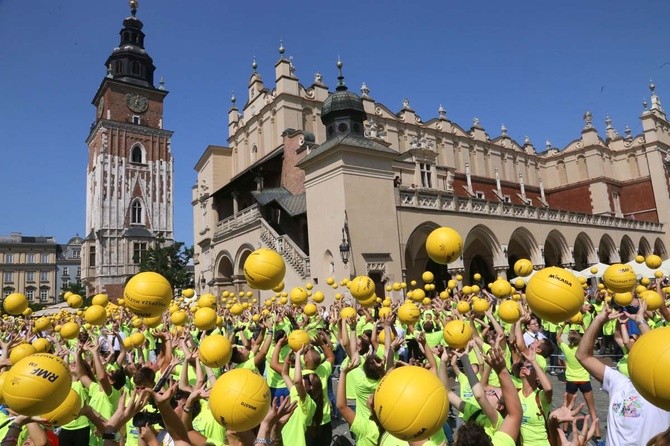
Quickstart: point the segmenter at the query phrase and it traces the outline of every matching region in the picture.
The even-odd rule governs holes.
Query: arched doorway
[[[593,264],[597,263],[596,259],[594,246],[592,241],[586,233],[580,232],[574,242],[574,254],[573,254],[575,265],[574,269],[580,271]]]
[[[499,266],[503,267],[503,274],[507,262],[502,251],[500,244],[492,231],[487,227],[483,225],[477,225],[468,234],[464,242],[463,255],[463,262],[465,269],[464,280],[466,284],[472,284],[474,274],[477,273],[481,274],[483,283],[488,283],[493,281],[496,277],[495,267]],[[504,261],[502,265],[493,263],[497,260],[502,263]]]
[[[636,256],[636,251],[635,246],[631,239],[628,235],[624,235],[621,241],[619,250],[620,254],[620,263],[626,263],[632,261]]]
[[[544,263],[546,267],[555,266],[561,267],[565,264],[571,264],[573,263],[567,242],[562,234],[557,230],[552,230],[548,235],[545,241],[544,248]]]
[[[619,260],[617,253],[616,247],[611,237],[607,233],[601,237],[598,249],[598,258],[601,263],[610,264]]]

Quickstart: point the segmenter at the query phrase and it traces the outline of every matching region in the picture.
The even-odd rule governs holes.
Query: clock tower
[[[88,148],[86,210],[86,237],[82,245],[81,279],[87,290],[87,294],[106,293],[113,297],[121,297],[124,285],[133,274],[137,273],[140,259],[144,251],[160,236],[169,242],[173,241],[173,161],[170,147],[172,132],[163,128],[163,104],[168,92],[164,89],[162,81],[154,87],[154,62],[145,49],[145,36],[142,23],[137,17],[137,0],[130,0],[131,16],[125,19],[120,34],[120,43],[106,60],[107,72],[92,101],[96,111],[95,118],[86,141]]]

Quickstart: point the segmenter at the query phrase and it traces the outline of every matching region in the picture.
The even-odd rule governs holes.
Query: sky
[[[173,131],[175,240],[193,244],[191,189],[196,180],[195,164],[208,144],[227,145],[227,118],[232,90],[243,104],[254,55],[266,86],[272,88],[280,38],[302,84],[309,86],[318,70],[332,91],[336,83],[338,54],[343,59],[345,82],[357,94],[363,81],[375,100],[398,112],[405,97],[424,121],[436,117],[440,103],[445,107],[449,120],[469,129],[475,116],[491,137],[497,137],[504,122],[510,136],[521,143],[527,134],[540,151],[548,140],[559,149],[580,136],[584,111],[591,110],[595,127],[604,136],[606,112],[621,135],[627,123],[636,135],[641,132],[642,101],[650,96],[648,85],[652,78],[658,94],[670,112],[670,53],[668,49],[670,4],[667,0],[611,1],[501,1],[455,2],[341,0],[330,2],[299,1],[141,0],[137,16],[144,22],[145,45],[170,93],[165,101],[164,127]],[[0,0],[0,129],[0,236],[19,231],[25,235],[55,236],[58,243],[66,243],[74,234],[85,235],[85,208],[87,147],[85,140],[96,113],[91,101],[105,74],[104,62],[118,42],[123,19],[130,14],[127,0]]]

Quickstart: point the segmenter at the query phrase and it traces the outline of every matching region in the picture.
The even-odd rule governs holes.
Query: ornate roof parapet
[[[535,154],[537,153],[535,148],[532,143],[531,138],[530,140],[529,136],[525,136],[524,139],[523,149],[525,153],[530,154]]]
[[[599,140],[597,131],[593,125],[593,120],[591,112],[587,110],[583,116],[584,123],[584,127],[582,131],[581,140],[584,147],[592,145],[599,145]]]
[[[606,123],[606,137],[607,141],[610,141],[619,138],[618,132],[616,130],[612,125],[612,120],[608,113],[607,115],[606,113],[605,125]]]

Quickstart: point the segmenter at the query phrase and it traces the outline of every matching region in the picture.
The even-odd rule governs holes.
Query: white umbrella
[[[563,268],[567,271],[571,273],[575,276],[579,278],[579,277],[583,277],[588,278],[590,275],[591,274],[587,275],[584,274],[580,271],[575,270],[568,268]]]
[[[663,264],[657,269],[652,269],[648,267],[645,263],[638,263],[634,260],[625,264],[631,266],[636,275],[638,279],[646,277],[647,278],[655,278],[655,272],[658,270],[662,271],[665,276],[670,275],[670,269],[664,268]]]
[[[533,270],[529,275],[525,277],[519,276],[509,280],[510,283],[513,284],[517,281],[516,280],[520,279],[523,280],[527,285],[528,281],[538,272],[535,270]]]
[[[602,277],[605,271],[610,265],[602,263],[599,262],[580,271],[580,274],[584,277],[591,277],[596,276],[594,277],[600,278]],[[595,267],[597,269],[596,273],[591,273],[591,269]]]

